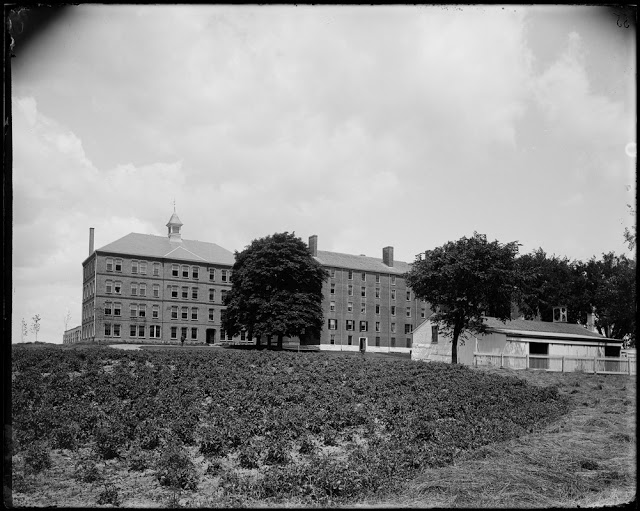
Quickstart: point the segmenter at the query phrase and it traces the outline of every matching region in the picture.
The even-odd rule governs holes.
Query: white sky
[[[518,240],[523,255],[541,246],[547,253],[583,260],[611,251],[629,255],[622,233],[635,222],[626,205],[635,203],[636,50],[634,29],[619,27],[609,9],[577,6],[383,7],[307,7],[77,5],[38,37],[26,53],[16,46],[12,60],[13,154],[13,342],[20,342],[20,319],[41,315],[40,341],[61,343],[66,311],[71,311],[70,328],[81,323],[82,262],[88,255],[89,228],[94,226],[96,249],[132,232],[165,235],[174,197],[185,238],[214,242],[232,251],[244,249],[254,238],[292,230],[304,240],[317,233],[319,249],[381,257],[383,246],[393,245],[396,259],[411,262],[416,254],[478,231],[503,243]]]

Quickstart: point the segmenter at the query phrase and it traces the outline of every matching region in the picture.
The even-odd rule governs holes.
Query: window
[[[438,342],[438,327],[437,325],[433,325],[431,328],[432,332],[432,338],[431,343],[433,344],[437,344]]]
[[[105,292],[109,294],[111,294],[113,291],[113,281],[110,280],[106,280]]]
[[[380,322],[375,322],[375,330],[376,332],[380,332]]]
[[[191,310],[191,319],[193,320],[197,320],[198,318],[198,309],[197,307],[193,307]]]
[[[346,330],[348,331],[352,331],[355,329],[354,320],[346,320]]]
[[[176,306],[172,306],[171,309],[171,319],[178,319],[178,307]]]
[[[215,302],[215,289],[211,288],[209,290],[209,301],[213,302],[214,300]]]
[[[375,306],[375,311],[376,315],[380,315],[380,306],[381,305],[377,304]]]
[[[243,329],[240,334],[240,340],[242,341],[246,340],[246,333]]]
[[[353,280],[353,272],[352,270],[348,270],[348,280]]]
[[[336,272],[335,268],[330,268],[329,270],[330,278],[335,278]]]
[[[131,296],[137,296],[138,294],[138,284],[136,283],[131,283]]]
[[[121,316],[122,304],[119,302],[115,302],[114,305],[114,316],[120,317]]]
[[[140,274],[145,275],[146,275],[147,271],[147,262],[145,261],[141,261],[139,266],[139,270]]]
[[[114,293],[117,294],[121,294],[122,284],[122,282],[120,281],[115,281],[114,284]]]
[[[187,265],[183,265],[182,268],[182,277],[184,278],[188,278],[189,276],[189,268]]]
[[[199,267],[197,266],[193,266],[192,269],[192,278],[195,279],[199,279]]]
[[[405,334],[407,334],[411,333],[413,329],[411,324],[405,324],[404,329],[405,327]]]
[[[109,323],[105,323],[104,326],[104,335],[107,336],[111,336],[111,324]]]
[[[188,319],[188,307],[182,307],[181,310],[181,318],[185,320]]]
[[[335,344],[335,334],[331,334],[330,337],[330,344],[333,345]]]
[[[390,329],[391,333],[395,333],[396,331],[396,323],[391,323],[390,325]]]
[[[159,291],[160,287],[158,284],[154,284],[153,287],[153,297],[158,298],[159,298]]]
[[[111,315],[112,313],[112,303],[110,302],[105,302],[104,309],[104,315]]]
[[[140,304],[139,307],[139,317],[146,317],[146,305],[144,304]]]
[[[160,276],[160,264],[155,262],[153,264],[153,276]]]
[[[198,298],[198,289],[197,287],[193,287],[192,290],[192,298],[193,300],[197,300]]]
[[[391,281],[391,285],[396,285],[396,277],[395,275],[391,275],[390,279]]]
[[[393,289],[391,291],[391,298],[392,300],[396,300],[396,291],[397,290]]]
[[[328,319],[328,329],[331,330],[336,330],[337,328],[337,320],[335,319]]]
[[[228,292],[228,290],[221,290],[221,301],[224,305]]]
[[[107,258],[106,261],[106,271],[111,272],[113,271],[113,259],[111,258]]]
[[[210,308],[209,310],[208,308],[208,317],[209,321],[214,321],[214,309]]]
[[[159,307],[158,305],[154,305],[152,308],[152,318],[156,319],[159,318]]]
[[[364,332],[368,331],[368,321],[360,321],[359,326],[359,330],[360,332]]]
[[[172,328],[171,326],[171,339],[177,339],[177,327],[173,326]]]
[[[420,318],[421,317],[423,320],[426,316],[426,310],[425,308],[421,308]]]
[[[188,331],[188,327],[181,327],[181,338],[187,338]]]
[[[347,305],[347,312],[352,312],[353,310],[353,302],[348,302]]]
[[[411,316],[411,307],[406,307],[406,317],[410,318]]]
[[[173,299],[177,299],[178,297],[178,286],[169,286],[169,287],[171,294],[171,298]]]
[[[375,298],[378,299],[380,298],[380,289],[381,288],[377,287],[375,289]]]
[[[353,296],[353,285],[348,285],[348,296]]]
[[[363,272],[361,274],[361,279],[362,281],[366,281],[366,274],[367,273]]]
[[[347,342],[348,345],[352,345],[353,343],[353,337],[352,335],[348,335]]]
[[[411,300],[411,293],[410,291],[406,291],[406,300],[409,301]]]
[[[130,325],[130,337],[136,337],[137,333],[137,327],[135,324],[131,324],[133,325]]]
[[[367,287],[363,286],[361,288],[361,297],[366,297],[366,288]]]
[[[113,336],[116,337],[120,337],[121,335],[121,325],[119,324],[114,324],[113,327]]]
[[[182,299],[188,299],[189,293],[189,288],[187,287],[182,287],[182,291],[181,295]]]
[[[149,337],[152,338],[160,338],[160,326],[158,325],[151,325],[150,328],[149,333]]]
[[[223,282],[227,282],[228,280],[227,270],[221,270],[221,281]]]
[[[130,307],[130,317],[134,318],[137,317],[138,309],[138,308],[137,304],[131,304]]]
[[[396,314],[396,306],[391,306],[390,308],[391,312],[391,316],[395,316]]]
[[[122,272],[122,259],[115,259],[115,271],[118,272]],[[114,333],[115,331],[115,326],[117,325],[114,325]]]
[[[396,339],[395,337],[391,337],[390,342],[391,347],[395,347],[396,345]]]
[[[138,272],[138,261],[134,261],[136,260],[132,261],[131,273],[133,274],[137,274]]]
[[[380,283],[380,274],[376,274],[375,277],[375,281],[376,283]]]
[[[197,340],[198,336],[198,328],[196,327],[192,327],[191,330],[191,339],[193,340]]]
[[[331,295],[335,295],[335,283],[331,283],[330,286],[330,293]]]
[[[209,280],[211,281],[215,281],[215,268],[210,268],[208,269],[209,275]]]
[[[411,338],[406,338],[406,346],[407,348],[411,348],[412,346],[412,342]]]
[[[335,301],[330,301],[330,311],[335,311],[335,310],[336,304],[335,306]]]
[[[381,337],[377,336],[375,338],[375,346],[378,347],[380,346],[380,338]]]
[[[366,312],[366,304],[364,303],[361,304],[361,308],[360,312],[361,314],[365,314]]]
[[[179,265],[175,264],[173,264],[172,267],[172,276],[174,277],[178,277],[179,275]]]

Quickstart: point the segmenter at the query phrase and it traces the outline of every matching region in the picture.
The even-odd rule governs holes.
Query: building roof
[[[115,241],[96,250],[96,252],[105,252],[126,255],[154,258],[161,258],[176,259],[195,262],[222,264],[232,266],[235,261],[234,254],[228,250],[213,243],[185,239],[180,242],[171,242],[168,237],[135,233],[131,233]]]
[[[559,322],[549,322],[519,319],[502,321],[496,318],[490,317],[486,317],[486,322],[488,329],[492,331],[518,335],[528,334],[542,337],[549,336],[561,336],[571,338],[584,338],[592,340],[599,340],[616,341],[616,339],[609,339],[596,332],[588,330],[583,326],[578,324]]]
[[[329,267],[343,268],[376,273],[383,273],[400,275],[410,270],[410,265],[402,261],[394,261],[394,266],[390,267],[383,263],[381,258],[347,254],[318,250],[315,259],[324,266]]]

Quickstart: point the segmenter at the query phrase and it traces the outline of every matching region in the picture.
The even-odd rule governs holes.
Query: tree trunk
[[[285,337],[281,334],[278,335],[277,348],[280,350],[284,349],[283,348],[283,337]]]
[[[453,364],[457,364],[458,362],[457,352],[458,342],[459,337],[461,332],[461,328],[456,325],[454,328],[453,334],[452,345],[452,356],[451,363]]]

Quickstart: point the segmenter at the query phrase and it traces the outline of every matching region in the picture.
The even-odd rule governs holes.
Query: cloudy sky
[[[547,253],[583,260],[612,251],[629,255],[622,233],[635,222],[626,205],[635,202],[636,83],[635,29],[609,9],[577,6],[485,7],[272,7],[72,5],[22,48],[17,39],[12,64],[13,166],[13,342],[20,342],[20,319],[41,315],[40,341],[61,342],[67,311],[71,312],[68,328],[81,324],[82,262],[88,255],[89,228],[94,226],[96,249],[132,232],[165,235],[174,200],[185,238],[214,242],[232,251],[241,250],[255,238],[292,230],[304,240],[317,233],[319,249],[381,257],[382,246],[394,246],[396,259],[411,262],[417,253],[478,232],[505,243],[518,240],[521,254],[542,247]]]

